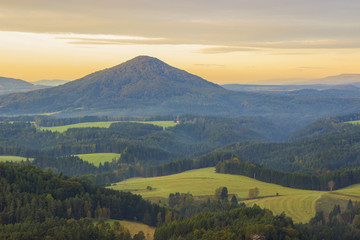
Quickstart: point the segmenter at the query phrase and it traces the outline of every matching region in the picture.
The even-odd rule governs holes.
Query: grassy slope
[[[120,182],[110,187],[117,190],[127,190],[137,194],[141,194],[144,198],[155,199],[160,199],[167,198],[169,193],[180,192],[189,192],[196,196],[200,196],[213,195],[216,188],[223,186],[227,186],[229,194],[236,194],[239,199],[243,199],[246,204],[251,205],[255,204],[272,210],[275,214],[279,214],[284,211],[288,216],[292,217],[295,222],[307,222],[314,216],[317,209],[321,209],[327,212],[333,207],[333,204],[318,204],[321,199],[323,201],[327,198],[334,199],[333,203],[341,204],[343,208],[349,198],[355,200],[360,199],[360,184],[349,187],[338,191],[330,192],[303,190],[283,187],[278,185],[261,182],[254,179],[242,176],[216,173],[214,168],[205,168],[167,176],[150,178],[135,178]],[[260,191],[259,199],[247,200],[249,189],[258,187]],[[152,191],[146,190],[146,186],[150,186],[154,189]],[[277,192],[281,196],[275,196]]]
[[[131,236],[133,236],[139,232],[140,231],[144,231],[145,237],[149,236],[148,237],[147,239],[152,240],[155,231],[155,227],[151,227],[145,224],[131,221],[124,220],[120,220],[108,219],[105,221],[110,224],[111,224],[116,221],[120,223],[120,225],[124,226],[126,228],[130,231]],[[94,218],[94,222],[95,224],[99,221],[95,219]]]
[[[0,162],[17,162],[26,161],[27,159],[26,157],[12,156],[0,156]],[[30,158],[28,159],[31,161],[34,159]]]
[[[350,121],[344,123],[349,123],[355,125],[360,125],[360,120],[355,120],[357,121]]]
[[[118,158],[122,155],[121,154],[113,153],[95,153],[91,154],[79,154],[74,156],[77,156],[85,161],[86,161],[98,167],[100,163],[104,164],[106,162],[110,162],[114,159],[120,159]]]
[[[38,127],[38,129],[43,130],[48,130],[54,132],[59,132],[61,133],[66,131],[71,128],[88,128],[92,127],[105,128],[109,128],[112,123],[120,122],[118,121],[107,121],[105,122],[88,122],[73,124],[61,126],[51,127]],[[131,122],[135,122],[140,123],[151,124],[165,128],[174,126],[178,123],[176,123],[172,121],[128,121]]]
[[[122,225],[129,229],[130,232],[132,236],[140,231],[143,231],[145,235],[145,237],[149,236],[149,239],[153,239],[154,231],[155,233],[155,228],[153,227],[151,227],[142,223],[133,222],[129,221],[126,221],[122,220],[124,221],[119,221],[121,225]]]

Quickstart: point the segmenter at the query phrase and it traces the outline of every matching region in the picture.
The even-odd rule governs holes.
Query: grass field
[[[243,176],[226,174],[215,173],[215,168],[204,168],[167,176],[148,178],[133,178],[115,184],[110,187],[117,190],[130,191],[133,193],[142,195],[145,198],[152,200],[167,199],[170,193],[181,192],[189,192],[196,196],[205,196],[214,195],[215,189],[222,186],[227,186],[229,194],[234,194],[248,205],[256,204],[264,208],[268,208],[276,214],[284,212],[289,216],[293,218],[294,222],[308,222],[315,214],[318,209],[330,212],[334,204],[340,204],[343,209],[349,199],[356,200],[360,200],[360,184],[332,192],[303,190],[284,187],[277,185],[263,182]],[[249,190],[256,187],[260,189],[259,199],[247,200]],[[150,186],[154,189],[150,191],[145,188]],[[275,196],[278,192],[279,196]]]
[[[122,155],[121,154],[113,153],[94,153],[90,154],[78,154],[74,156],[77,156],[83,160],[88,162],[98,167],[100,164],[100,163],[104,164],[106,162],[110,162],[114,159],[120,159],[118,158]]]
[[[38,127],[38,129],[45,131],[59,132],[61,133],[66,131],[71,128],[89,128],[93,127],[102,128],[109,128],[112,123],[120,122],[118,121],[107,121],[105,122],[88,122],[73,124],[61,126],[51,127]],[[164,129],[168,127],[172,127],[178,124],[172,121],[127,121],[129,122],[133,122],[146,124],[150,124],[162,127]]]
[[[27,159],[28,158],[16,156],[0,156],[0,162],[17,162],[26,161]],[[28,159],[31,161],[34,159],[30,158]]]
[[[143,231],[145,235],[145,237],[149,236],[149,240],[152,240],[154,235],[155,229],[154,227],[151,227],[142,223],[127,221],[122,221],[124,220],[118,222],[122,225],[129,229],[130,232],[132,236],[140,231]]]
[[[137,222],[122,220],[107,219],[105,222],[111,224],[116,221],[117,222],[118,222],[123,226],[129,230],[132,237],[140,231],[143,231],[145,235],[146,239],[152,240],[155,231],[155,227],[151,227],[145,224]],[[94,224],[97,224],[98,222],[95,218],[94,220]]]

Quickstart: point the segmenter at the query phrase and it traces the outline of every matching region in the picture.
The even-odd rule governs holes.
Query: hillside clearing
[[[103,164],[106,162],[110,162],[115,159],[116,160],[118,160],[120,158],[121,154],[113,153],[94,153],[90,154],[78,154],[74,156],[77,156],[83,160],[92,164],[96,166],[97,167],[101,164],[99,163]]]
[[[39,129],[45,131],[58,132],[62,133],[66,131],[71,128],[109,128],[112,123],[127,122],[141,123],[146,124],[150,124],[158,126],[163,127],[163,129],[177,125],[177,123],[173,121],[107,121],[103,122],[87,122],[72,124],[60,126],[50,127],[36,127]]]
[[[214,167],[192,170],[177,174],[166,176],[150,178],[134,178],[119,182],[110,187],[116,190],[129,191],[135,194],[140,194],[145,198],[151,200],[167,198],[170,193],[181,192],[185,193],[189,192],[196,196],[203,196],[214,195],[215,189],[222,186],[227,186],[229,194],[235,194],[240,201],[244,201],[248,205],[256,204],[264,208],[268,208],[276,214],[284,212],[289,216],[293,218],[294,222],[308,222],[315,214],[317,210],[327,210],[334,205],[329,204],[325,209],[321,209],[325,204],[316,204],[320,199],[325,200],[321,197],[332,197],[334,203],[340,202],[343,208],[347,200],[351,199],[355,200],[360,199],[360,184],[332,192],[306,190],[283,187],[279,185],[267,183],[243,176],[216,173]],[[260,190],[259,198],[255,199],[248,199],[249,190],[256,187]],[[148,191],[146,186],[151,186],[154,190]],[[275,196],[278,192],[279,196]],[[341,199],[346,201],[338,201]]]
[[[153,239],[155,228],[139,222],[137,222],[125,220],[105,219],[105,222],[111,224],[114,222],[118,222],[123,226],[129,230],[132,237],[140,231],[143,231],[146,238],[146,239],[151,240]],[[100,221],[96,219],[93,219],[95,225],[96,224]]]
[[[0,162],[17,162],[26,161],[27,159],[26,157],[14,156],[0,156]],[[29,161],[32,161],[33,159],[34,158],[29,158]]]

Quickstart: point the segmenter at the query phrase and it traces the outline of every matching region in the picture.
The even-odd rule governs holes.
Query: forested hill
[[[344,131],[337,134],[326,135],[321,137],[305,140],[281,143],[246,143],[242,142],[226,146],[221,148],[223,150],[231,151],[239,155],[240,159],[260,164],[266,167],[284,171],[297,172],[313,172],[311,173],[323,172],[340,168],[360,166],[360,132],[358,126],[350,126],[350,130],[347,134],[348,127],[344,126]],[[351,131],[355,129],[357,131]]]
[[[319,138],[328,136],[341,135],[356,135],[360,131],[360,127],[356,124],[351,124],[350,121],[355,121],[360,119],[360,113],[352,113],[352,114],[323,118],[317,120],[302,128],[297,130],[289,135],[289,140],[291,141],[311,139]]]
[[[12,165],[0,163],[0,239],[44,239],[47,233],[54,239],[62,239],[67,239],[66,234],[74,234],[74,231],[79,231],[78,235],[85,234],[84,236],[88,236],[87,230],[97,232],[93,228],[93,223],[82,220],[76,221],[82,218],[100,218],[123,219],[140,221],[149,225],[155,226],[158,221],[163,221],[167,210],[142,199],[139,195],[115,191],[92,185],[62,175],[55,175],[48,171],[43,173],[39,168],[28,165]],[[43,234],[42,237],[22,238],[21,231],[31,234],[33,232],[35,236]],[[51,232],[55,225],[58,224],[59,232]],[[41,228],[35,233],[31,226]],[[102,239],[98,229],[97,233],[99,237],[94,239]],[[108,235],[110,230],[103,229]],[[71,224],[67,219],[73,219]],[[80,238],[70,238],[73,239],[82,239]]]

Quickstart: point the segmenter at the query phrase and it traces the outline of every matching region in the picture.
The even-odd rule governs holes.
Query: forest
[[[312,190],[335,190],[360,182],[360,169],[356,167],[360,162],[360,140],[359,127],[345,122],[358,116],[352,115],[321,119],[290,135],[287,141],[271,121],[261,118],[195,116],[191,115],[139,118],[85,117],[69,119],[57,119],[41,117],[6,118],[0,124],[0,155],[21,156],[28,159],[22,163],[0,164],[1,187],[0,206],[0,239],[42,239],[46,237],[54,239],[145,239],[142,233],[132,236],[122,225],[106,223],[100,219],[127,220],[142,222],[156,227],[155,239],[234,239],[238,236],[247,239],[259,236],[268,239],[322,239],[344,239],[338,236],[345,236],[352,240],[358,238],[359,204],[355,203],[342,211],[336,208],[328,217],[319,213],[307,224],[294,224],[290,218],[283,215],[275,216],[269,211],[256,206],[247,207],[234,196],[228,197],[224,187],[214,193],[215,199],[198,200],[190,193],[174,193],[169,195],[168,201],[158,205],[144,200],[138,195],[102,188],[115,182],[134,177],[150,177],[163,176],[206,167],[215,167],[218,173],[237,174],[288,187]],[[37,127],[99,121],[123,121],[111,124],[109,128],[73,128],[61,133],[41,130]],[[74,154],[116,152],[120,157],[96,166],[80,158]],[[164,129],[156,125],[128,122],[134,120],[163,120],[180,121],[176,126]],[[63,230],[55,231],[56,226]],[[92,219],[98,219],[95,225]]]

